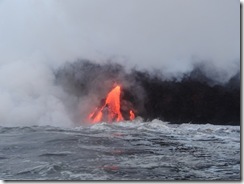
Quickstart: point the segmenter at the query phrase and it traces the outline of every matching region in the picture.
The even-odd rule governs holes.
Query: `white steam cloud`
[[[11,0],[0,0],[0,113],[0,126],[50,125],[57,126],[69,126],[73,123],[67,108],[67,103],[72,104],[75,99],[67,94],[59,87],[55,85],[55,78],[53,72],[67,61],[72,61],[78,58],[85,58],[101,62],[110,59],[120,62],[129,67],[136,66],[143,69],[148,68],[156,68],[163,69],[169,72],[187,71],[192,65],[192,57],[210,60],[217,67],[228,72],[226,76],[231,76],[235,71],[235,65],[239,62],[240,48],[240,8],[239,1],[219,0],[127,0],[74,0],[70,1],[60,0],[41,1],[31,0]],[[80,101],[79,107],[83,105]]]
[[[40,62],[26,61],[18,61],[3,65],[0,68],[0,84],[1,88],[0,93],[0,99],[1,103],[0,108],[0,125],[3,126],[46,125],[51,125],[68,126],[72,124],[68,116],[62,100],[65,96],[61,89],[54,85],[54,77],[50,69],[45,65]]]

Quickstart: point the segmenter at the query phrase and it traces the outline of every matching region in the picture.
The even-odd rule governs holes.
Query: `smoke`
[[[212,67],[202,63],[196,63],[191,71],[172,76],[165,74],[161,71],[155,71],[137,70],[136,68],[126,69],[121,64],[110,62],[103,64],[92,62],[88,60],[78,60],[75,62],[68,62],[56,69],[54,69],[45,63],[35,62],[32,60],[18,61],[7,64],[1,65],[0,70],[0,87],[1,85],[0,97],[1,104],[0,111],[0,118],[1,126],[16,126],[39,125],[65,126],[80,125],[85,123],[88,114],[105,98],[107,93],[111,90],[114,83],[119,83],[122,87],[121,101],[122,106],[122,110],[129,112],[126,107],[134,109],[136,116],[140,116],[146,120],[151,120],[157,118],[174,123],[190,122],[197,123],[236,124],[240,124],[240,71],[229,77],[227,81],[219,80],[226,76],[224,71],[211,69],[212,70],[205,70]]]
[[[141,69],[154,68],[166,69],[173,72],[190,70],[192,57],[198,57],[205,60],[212,60],[218,68],[227,69],[233,65],[232,62],[240,59],[240,5],[238,1],[218,0],[214,1],[208,0],[162,0],[119,0],[115,1],[111,0],[73,0],[72,2],[63,0],[55,1],[41,1],[37,2],[34,0],[12,1],[2,0],[0,3],[0,29],[1,41],[0,45],[1,55],[1,62],[11,62],[15,60],[23,59],[37,53],[51,64],[55,66],[59,65],[68,60],[72,61],[78,58],[86,58],[98,61],[106,60],[110,58],[124,62],[130,67],[136,66]]]
[[[202,68],[197,67],[188,73],[183,74],[183,76],[180,80],[176,78],[172,80],[164,80],[156,75],[145,75],[145,73],[138,71],[134,73],[137,79],[143,87],[146,94],[145,111],[140,114],[143,117],[150,120],[156,118],[173,123],[198,123],[223,124],[240,125],[240,70],[226,82],[224,83],[217,82],[215,78],[212,78],[206,74]],[[218,71],[216,71],[217,75]]]
[[[57,84],[63,87],[64,91],[68,94],[77,98],[68,108],[72,110],[74,121],[78,122],[82,122],[87,121],[87,117],[90,112],[93,111],[96,106],[98,106],[112,88],[115,83],[119,84],[122,88],[122,94],[121,109],[123,115],[123,111],[130,111],[127,108],[131,107],[131,103],[137,104],[137,110],[142,110],[143,106],[144,93],[142,87],[136,83],[135,78],[131,74],[127,72],[123,66],[117,63],[108,62],[104,64],[93,63],[88,60],[78,60],[73,63],[67,63],[56,72],[55,71],[56,81]],[[137,100],[135,102],[135,96]]]
[[[76,96],[78,100],[71,106],[75,107],[72,112],[78,109],[77,113],[79,118],[86,117],[101,101],[111,89],[114,83],[121,84],[122,88],[121,100],[125,107],[130,103],[137,116],[141,116],[145,120],[152,120],[156,118],[174,123],[202,123],[225,124],[240,124],[240,70],[225,81],[217,80],[224,78],[225,72],[213,68],[205,63],[196,63],[191,71],[172,77],[166,75],[160,71],[142,71],[134,69],[127,71],[122,65],[115,63],[111,63],[101,64],[93,63],[87,60],[79,60],[71,64],[68,63],[58,70],[55,75],[57,84],[62,86],[65,91],[72,96]],[[86,119],[79,119],[80,123]],[[210,68],[212,70],[205,70]]]
[[[54,76],[51,70],[44,64],[36,62],[26,61],[17,61],[12,63],[3,65],[0,68],[0,84],[1,88],[0,93],[0,99],[1,103],[0,110],[0,126],[15,126],[34,125],[38,125],[69,126],[71,123],[70,119],[66,112],[65,107],[61,99],[66,97],[62,90],[62,89],[54,85]]]
[[[185,0],[183,5],[181,1],[173,0],[156,1],[142,0],[121,0],[116,1],[110,0],[92,1],[88,0],[78,1],[46,1],[24,0],[20,2],[16,0],[11,1],[1,0],[0,5],[0,51],[0,126],[50,125],[57,126],[68,126],[81,123],[85,118],[87,113],[101,100],[110,89],[113,82],[118,80],[123,86],[123,95],[124,103],[131,102],[138,114],[146,119],[156,117],[165,118],[164,114],[151,115],[147,109],[150,105],[151,95],[155,95],[146,84],[158,79],[160,86],[167,81],[182,82],[196,67],[208,78],[200,82],[206,82],[211,89],[218,84],[226,89],[226,85],[231,78],[239,70],[240,22],[239,2],[223,0],[219,1],[193,0]],[[94,62],[65,62],[68,61],[76,61],[78,58],[87,58]],[[119,64],[106,63],[107,59]],[[208,64],[201,64],[207,61],[213,61]],[[167,109],[164,105],[158,109]],[[228,91],[227,96],[233,94]],[[191,77],[198,77],[192,74]]]

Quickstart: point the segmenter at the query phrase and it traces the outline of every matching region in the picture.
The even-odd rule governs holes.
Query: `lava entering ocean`
[[[106,122],[114,122],[114,121],[118,122],[124,120],[124,119],[120,110],[121,108],[120,100],[121,88],[119,85],[116,85],[108,94],[106,98],[105,102],[101,107],[97,107],[93,112],[89,114],[88,118],[90,123]],[[127,113],[129,113],[130,120],[133,120],[135,117],[135,115],[133,111],[131,110]]]

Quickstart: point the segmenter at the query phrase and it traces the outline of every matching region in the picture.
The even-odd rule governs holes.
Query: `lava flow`
[[[93,112],[89,114],[88,118],[91,123],[96,123],[104,121],[105,122],[112,122],[116,121],[116,122],[124,120],[120,110],[121,106],[120,101],[121,87],[118,85],[116,85],[108,94],[105,102],[101,107],[97,107]],[[132,120],[136,117],[131,109],[128,113],[130,114],[130,120]]]

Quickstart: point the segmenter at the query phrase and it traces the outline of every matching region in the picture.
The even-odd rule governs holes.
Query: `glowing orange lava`
[[[107,122],[111,122],[116,121],[116,122],[124,120],[120,110],[120,101],[121,87],[118,85],[116,85],[108,94],[106,98],[105,104],[100,108],[96,108],[93,112],[89,114],[88,118],[91,123],[97,123],[103,121]],[[136,117],[135,116],[132,110],[130,110],[130,120],[132,120]]]
[[[130,110],[130,120],[132,120],[136,117],[135,116],[132,110]]]

